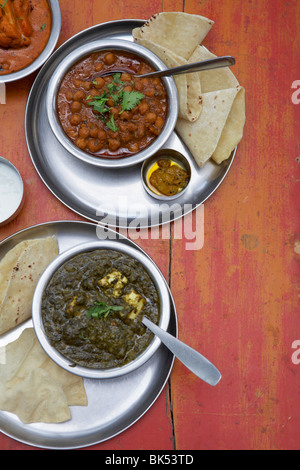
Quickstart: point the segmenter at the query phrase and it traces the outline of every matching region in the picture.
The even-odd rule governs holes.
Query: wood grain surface
[[[221,371],[223,378],[217,387],[211,387],[198,379],[176,360],[168,385],[148,412],[129,429],[108,441],[88,448],[103,450],[153,449],[158,450],[240,450],[295,450],[300,448],[299,364],[293,359],[293,341],[300,340],[299,283],[300,239],[299,215],[300,149],[300,104],[292,101],[292,84],[300,79],[299,52],[300,2],[296,0],[178,0],[139,2],[116,0],[60,0],[62,15],[62,28],[59,44],[83,29],[102,22],[125,18],[148,18],[158,11],[183,11],[202,15],[214,20],[215,24],[203,43],[217,55],[233,55],[236,59],[234,73],[246,90],[246,127],[233,164],[225,180],[199,211],[188,216],[187,225],[192,223],[202,244],[196,249],[186,249],[190,241],[185,231],[179,239],[180,226],[175,223],[165,229],[165,238],[151,240],[147,232],[136,241],[156,262],[170,284],[177,309],[180,338],[209,358]],[[26,200],[22,211],[14,221],[0,229],[0,240],[26,227],[52,220],[82,220],[59,202],[43,184],[31,163],[24,136],[24,115],[27,97],[35,76],[7,85],[6,104],[0,104],[0,154],[17,166],[24,180]],[[31,448],[0,433],[0,449],[27,450]]]

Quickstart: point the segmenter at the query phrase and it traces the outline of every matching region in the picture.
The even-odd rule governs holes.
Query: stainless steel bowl
[[[19,172],[15,166],[8,160],[0,156],[0,166],[2,165],[8,169],[11,173],[9,176],[5,175],[4,188],[6,183],[9,189],[5,196],[3,195],[0,196],[0,209],[2,204],[4,205],[5,215],[1,216],[0,212],[0,228],[15,219],[20,212],[23,206],[24,200],[24,186],[22,178]],[[2,184],[0,180],[0,188]]]
[[[0,75],[0,83],[7,83],[16,81],[25,77],[31,74],[40,68],[46,61],[49,57],[53,51],[57,43],[60,34],[61,28],[61,12],[59,2],[59,0],[48,0],[49,5],[51,10],[52,18],[52,24],[50,36],[46,45],[42,52],[31,64],[24,68],[16,72],[11,73],[6,75]]]
[[[118,39],[103,39],[88,43],[74,50],[65,58],[61,62],[50,79],[47,91],[46,103],[48,119],[52,130],[57,139],[64,148],[72,155],[90,164],[102,167],[115,168],[128,167],[143,161],[162,147],[170,136],[174,129],[177,120],[178,112],[178,98],[176,85],[172,77],[166,77],[162,79],[164,83],[168,98],[168,113],[165,125],[161,133],[150,146],[138,153],[124,158],[116,159],[110,159],[93,156],[75,146],[65,133],[61,125],[57,116],[56,103],[58,90],[64,77],[71,67],[82,58],[94,52],[104,50],[123,50],[139,56],[145,60],[157,70],[165,70],[166,66],[157,56],[147,49],[135,43],[126,40]]]
[[[190,164],[185,156],[181,153],[173,149],[164,148],[153,155],[143,163],[141,170],[141,177],[143,186],[146,192],[151,196],[156,199],[163,201],[171,201],[178,198],[184,194],[188,188],[191,176],[191,168]],[[161,159],[169,159],[176,163],[180,166],[187,172],[189,180],[185,188],[181,191],[172,196],[169,196],[161,194],[152,189],[149,180],[148,174],[154,164]]]
[[[75,374],[86,378],[99,379],[111,378],[121,376],[135,370],[149,360],[157,350],[161,343],[159,339],[155,336],[145,351],[140,354],[135,360],[121,367],[108,369],[97,369],[87,368],[73,364],[70,360],[61,355],[50,343],[45,332],[42,319],[41,310],[43,293],[50,280],[58,268],[75,256],[81,253],[88,252],[100,249],[109,249],[118,251],[127,254],[141,263],[155,283],[160,300],[160,316],[159,325],[162,329],[167,330],[170,318],[170,298],[168,289],[165,281],[161,273],[154,263],[143,253],[130,246],[111,240],[105,240],[80,244],[60,254],[46,269],[40,278],[37,284],[33,298],[32,309],[32,315],[33,325],[38,339],[45,352],[50,356],[53,361],[66,370]]]

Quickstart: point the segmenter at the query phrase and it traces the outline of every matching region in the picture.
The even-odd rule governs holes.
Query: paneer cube
[[[128,318],[132,320],[134,320],[140,313],[144,307],[146,303],[146,302],[145,298],[136,292],[135,292],[133,288],[128,295],[127,293],[124,297],[125,301],[131,306],[133,307],[133,310],[129,313]]]
[[[77,304],[76,302],[77,298],[77,296],[75,296],[72,300],[68,306],[66,311],[69,316],[75,316],[75,308]]]
[[[127,284],[128,280],[121,272],[117,270],[114,270],[109,273],[103,278],[96,282],[101,287],[107,288],[111,286],[113,286],[113,294],[116,298],[121,296],[123,287]]]

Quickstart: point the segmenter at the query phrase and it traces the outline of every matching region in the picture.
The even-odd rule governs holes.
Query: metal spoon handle
[[[200,71],[212,69],[224,67],[231,66],[235,64],[235,59],[231,56],[222,56],[224,57],[219,57],[199,62],[184,65],[160,71],[153,72],[140,75],[135,75],[136,77],[141,78],[154,77],[158,77],[174,75],[185,73],[198,72]]]
[[[160,328],[144,316],[142,321],[147,328],[160,338],[160,339],[177,358],[189,369],[197,376],[210,385],[217,385],[221,378],[221,374],[215,366],[203,356],[199,353],[184,343]]]

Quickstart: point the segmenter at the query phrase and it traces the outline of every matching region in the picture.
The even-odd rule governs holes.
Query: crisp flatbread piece
[[[70,405],[87,406],[87,398],[82,378],[62,369],[51,360],[41,347],[36,336],[33,328],[26,328],[17,339],[6,346],[5,357],[5,363],[0,365],[0,409],[14,413],[25,423],[59,423],[71,419]]]
[[[58,254],[58,247],[55,235],[49,237],[23,241],[17,245],[4,256],[0,263],[0,336],[31,317],[32,298],[37,283],[42,273],[49,264]]]

